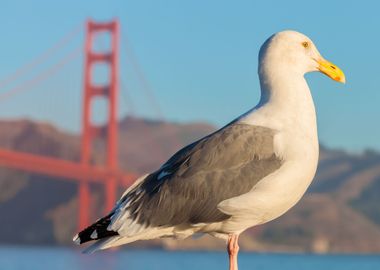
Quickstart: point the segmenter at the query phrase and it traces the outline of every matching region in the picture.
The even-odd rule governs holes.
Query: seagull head
[[[261,47],[259,55],[259,73],[267,72],[275,67],[284,71],[290,72],[303,74],[310,72],[319,71],[325,74],[334,80],[345,84],[345,76],[342,70],[334,64],[322,57],[317,48],[310,38],[298,32],[288,30],[286,31],[278,32],[270,37]]]

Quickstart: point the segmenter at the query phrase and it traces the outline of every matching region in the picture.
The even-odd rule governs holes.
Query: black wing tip
[[[80,245],[87,242],[97,240],[108,237],[119,235],[118,232],[108,230],[108,227],[111,222],[110,218],[112,214],[100,219],[96,222],[83,230],[77,234],[73,237],[73,241],[77,244]]]
[[[77,234],[73,237],[73,242],[78,245],[91,241],[93,241],[114,236],[119,235],[117,232],[113,231],[109,231],[105,228],[104,230],[104,228],[98,229],[100,228],[94,229],[90,227],[85,230]]]

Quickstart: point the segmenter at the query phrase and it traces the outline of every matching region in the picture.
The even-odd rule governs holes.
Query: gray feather
[[[120,202],[128,201],[127,206],[121,211],[127,211],[130,218],[146,226],[163,227],[184,224],[209,223],[222,221],[231,217],[217,209],[217,205],[222,201],[244,194],[251,190],[260,180],[280,167],[283,162],[274,154],[273,143],[274,131],[268,128],[243,124],[232,124],[182,149],[166,162],[160,169],[146,177],[142,182],[123,197]]]

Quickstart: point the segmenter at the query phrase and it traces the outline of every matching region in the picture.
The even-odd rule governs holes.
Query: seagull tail
[[[122,245],[136,241],[140,239],[139,237],[131,237],[115,236],[111,236],[113,237],[104,238],[97,241],[88,247],[82,252],[86,254],[91,254],[97,251],[106,249],[119,246]]]
[[[122,237],[118,236],[111,236],[113,237],[109,237],[101,239],[97,241],[83,250],[83,253],[87,254],[91,254],[97,251],[113,247],[118,245],[113,245],[114,243]]]

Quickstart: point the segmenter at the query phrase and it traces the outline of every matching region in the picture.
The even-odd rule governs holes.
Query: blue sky
[[[86,18],[92,17],[96,20],[106,20],[119,16],[122,28],[122,43],[126,37],[147,80],[165,119],[181,122],[206,121],[221,126],[255,105],[259,97],[259,87],[257,73],[257,56],[259,48],[266,38],[275,32],[287,29],[294,29],[304,33],[313,39],[322,54],[343,69],[347,78],[347,85],[341,85],[318,73],[306,75],[317,107],[320,140],[328,146],[358,151],[368,148],[380,149],[380,27],[380,1],[246,1],[198,0],[188,1],[168,0],[110,1],[90,0],[43,1],[1,0],[0,19],[0,82],[20,67],[45,51],[74,29],[81,27]],[[81,116],[82,54],[70,62],[58,73],[51,76],[45,81],[0,103],[0,118],[28,118],[51,122],[66,130],[79,131]],[[157,117],[157,110],[146,94],[133,71],[126,47],[121,44],[121,79],[128,88],[128,94],[123,93],[120,103],[120,117],[131,111],[131,101],[136,115],[153,118]],[[82,48],[83,38],[81,33],[56,56],[24,77],[24,83],[74,50]],[[96,114],[93,121],[101,123],[104,118],[104,104],[100,100],[95,104]],[[0,95],[23,83],[18,81],[0,89]]]

